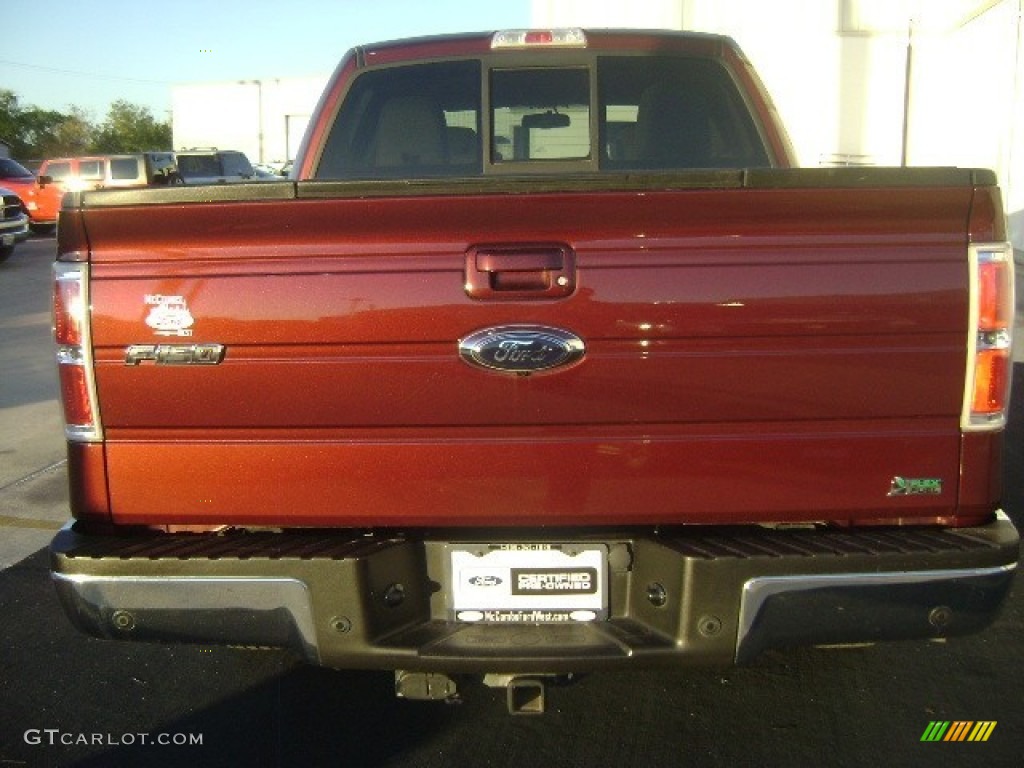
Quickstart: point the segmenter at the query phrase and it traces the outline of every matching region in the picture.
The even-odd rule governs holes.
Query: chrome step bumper
[[[990,524],[966,529],[770,530],[755,528],[680,529],[658,535],[651,532],[596,532],[585,540],[609,544],[609,619],[603,622],[536,625],[465,624],[448,620],[445,603],[445,545],[452,540],[481,540],[481,532],[450,532],[435,539],[316,530],[287,533],[165,534],[147,532],[112,536],[86,533],[69,524],[51,543],[53,578],[67,614],[82,630],[101,638],[269,646],[291,649],[311,663],[341,668],[374,668],[448,672],[557,673],[638,664],[747,662],[769,648],[955,636],[975,632],[992,623],[1010,587],[1019,556],[1019,535],[1007,516],[999,512]],[[572,532],[502,532],[489,540],[566,541]]]

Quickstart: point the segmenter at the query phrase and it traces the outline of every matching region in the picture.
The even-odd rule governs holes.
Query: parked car
[[[56,222],[56,212],[59,207],[44,203],[41,208],[40,199],[50,195],[42,195],[35,174],[20,163],[10,158],[0,158],[0,185],[8,189],[19,197],[29,218],[29,226],[34,229],[52,229]]]
[[[131,154],[103,155],[50,159],[44,161],[39,170],[40,184],[61,183],[67,191],[80,191],[92,188],[125,187],[175,183],[178,177],[175,157],[172,152],[144,152]]]
[[[55,223],[64,193],[94,189],[132,187],[181,183],[173,152],[142,152],[133,154],[96,155],[47,159],[40,166],[35,199],[37,212],[41,223]]]
[[[0,262],[11,256],[17,243],[27,238],[29,230],[29,219],[21,199],[13,190],[0,186],[0,230]]]
[[[176,154],[178,170],[186,184],[218,184],[265,180],[257,172],[244,153],[236,150],[220,150],[216,148],[195,148],[180,150]]]

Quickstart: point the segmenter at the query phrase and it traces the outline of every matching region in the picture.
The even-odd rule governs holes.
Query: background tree
[[[23,109],[16,94],[12,91],[0,88],[0,138],[9,144],[13,155],[18,156],[26,156],[29,145],[26,140],[26,128],[24,124]]]
[[[0,139],[13,144],[17,131],[17,120],[16,116],[19,111],[18,99],[15,93],[9,90],[4,89],[0,89]]]
[[[170,149],[172,142],[172,132],[169,123],[157,121],[148,108],[135,105],[123,100],[116,100],[110,107],[106,119],[97,132],[93,144],[93,151],[108,153],[118,153]]]
[[[32,106],[23,106],[13,91],[0,88],[0,137],[10,145],[12,155],[19,160],[39,160],[50,157],[71,156],[95,153],[115,153],[171,149],[172,133],[170,122],[158,122],[147,108],[120,99],[112,104],[102,125],[97,126],[88,112],[72,105],[66,113]]]
[[[22,111],[19,118],[20,130],[20,138],[28,148],[28,153],[24,156],[34,158],[41,158],[57,156],[67,154],[66,148],[60,140],[61,128],[68,121],[69,117],[61,112],[53,110],[44,110],[33,106]]]
[[[88,112],[78,107],[72,106],[70,112],[58,126],[54,137],[56,144],[60,149],[59,155],[79,155],[86,154],[92,151],[95,143],[96,128]]]

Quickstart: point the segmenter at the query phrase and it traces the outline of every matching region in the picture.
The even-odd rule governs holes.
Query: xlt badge
[[[508,325],[480,329],[459,341],[459,354],[465,362],[476,367],[498,372],[523,376],[569,366],[581,360],[585,354],[584,341],[571,332],[552,327],[525,325]]]

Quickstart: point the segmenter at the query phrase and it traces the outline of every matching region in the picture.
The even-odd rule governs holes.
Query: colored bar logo
[[[987,741],[997,725],[997,721],[932,721],[928,725],[920,739],[923,742],[936,742],[940,741],[951,742],[980,742]]]

